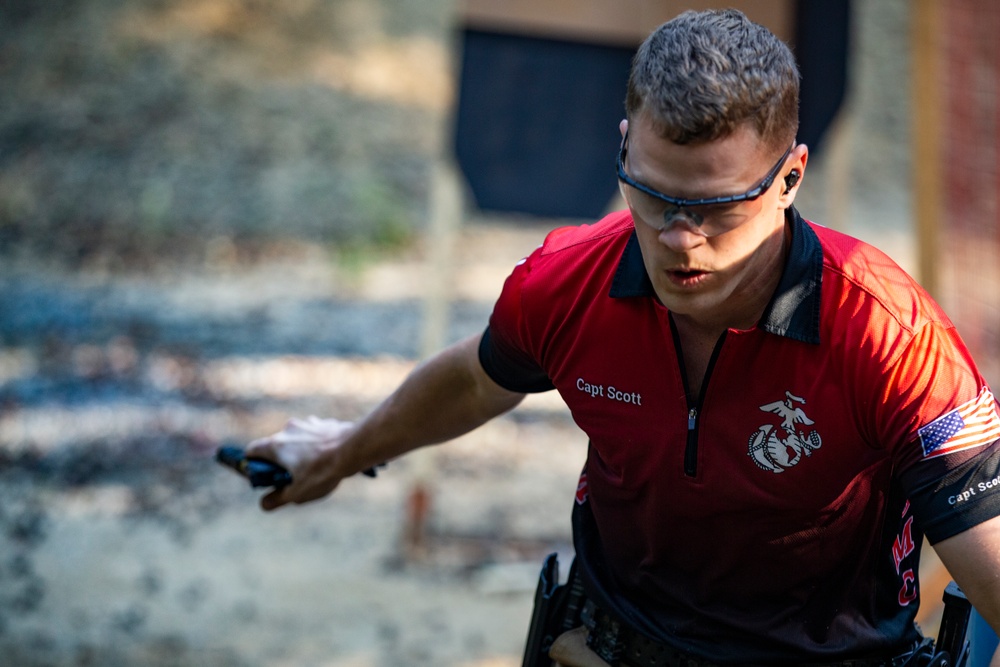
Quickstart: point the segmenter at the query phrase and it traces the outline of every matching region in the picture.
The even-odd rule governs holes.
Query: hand
[[[612,667],[587,647],[586,642],[588,630],[584,627],[578,627],[559,636],[554,642],[549,654],[555,662],[557,667]]]
[[[354,423],[311,416],[305,419],[291,419],[282,430],[269,436],[252,441],[246,448],[247,456],[265,459],[281,465],[292,474],[292,484],[273,491],[261,498],[261,507],[266,510],[272,510],[289,503],[301,504],[322,498],[332,492],[349,472],[341,472],[337,464],[340,446],[354,430]]]

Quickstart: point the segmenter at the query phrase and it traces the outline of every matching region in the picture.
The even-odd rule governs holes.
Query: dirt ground
[[[385,337],[377,354],[313,357],[263,353],[251,341],[281,326],[335,325],[359,338],[374,336],[384,317],[394,321],[403,339],[419,336],[419,303],[388,303],[389,315],[349,305],[385,301],[382,284],[412,282],[422,271],[416,256],[375,263],[343,281],[321,251],[302,244],[281,257],[236,270],[192,266],[184,278],[136,276],[109,284],[75,273],[5,271],[4,293],[51,303],[53,318],[74,303],[77,333],[121,317],[144,336],[120,335],[106,344],[49,345],[48,358],[7,351],[0,366],[7,391],[0,426],[3,455],[0,513],[0,652],[8,665],[518,665],[540,560],[554,550],[569,555],[568,514],[586,444],[560,405],[546,396],[531,400],[510,415],[457,442],[389,465],[376,479],[350,479],[328,501],[265,515],[255,506],[258,495],[240,478],[211,461],[220,444],[236,444],[279,428],[288,414],[359,415],[401,379],[414,364]],[[492,295],[475,294],[477,284],[497,283],[512,263],[537,244],[537,229],[467,228],[459,244],[471,263],[456,268],[465,309],[487,313]],[[432,506],[423,541],[407,549],[409,496],[416,488],[429,490]],[[216,357],[210,352],[215,338],[226,338],[230,354]],[[452,339],[479,329],[466,324],[453,324]]]
[[[52,5],[18,0],[0,5],[0,89],[0,274],[0,663],[15,665],[517,665],[541,558],[567,548],[569,504],[586,445],[562,409],[543,398],[448,448],[391,465],[375,480],[350,480],[328,501],[267,516],[256,508],[258,492],[211,460],[215,449],[275,431],[292,415],[359,416],[393,388],[421,355],[427,275],[420,231],[427,217],[428,168],[437,154],[454,92],[448,52],[453,7],[444,0],[258,2],[254,0],[83,1]],[[541,229],[489,224],[466,227],[458,244],[464,263],[446,278],[452,286],[446,342],[480,331],[505,274],[540,241]],[[416,488],[430,492],[431,508],[420,550],[406,549],[408,499]]]

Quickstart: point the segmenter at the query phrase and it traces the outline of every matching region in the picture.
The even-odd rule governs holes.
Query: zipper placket
[[[686,477],[696,477],[698,470],[697,462],[698,452],[699,419],[703,404],[706,391],[711,375],[725,339],[727,332],[723,332],[716,343],[711,356],[696,399],[692,400],[692,394],[687,375],[679,333],[671,316],[670,323],[672,332],[685,395],[687,400],[687,430],[683,466]]]
[[[684,459],[684,471],[686,476],[693,477],[697,474],[697,429],[698,407],[693,407],[689,406],[688,415],[687,435]]]

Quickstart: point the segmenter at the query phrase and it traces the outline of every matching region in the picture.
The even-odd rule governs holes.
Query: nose
[[[700,229],[705,220],[701,214],[690,209],[675,205],[671,205],[664,209],[662,216],[665,227],[680,221],[687,221],[697,233]]]
[[[706,237],[695,220],[688,215],[681,214],[668,217],[664,225],[660,228],[658,236],[659,242],[671,250],[677,252],[690,250],[704,243]]]

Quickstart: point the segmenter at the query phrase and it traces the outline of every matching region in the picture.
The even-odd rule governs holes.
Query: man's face
[[[794,198],[794,192],[784,195],[784,177],[794,168],[802,172],[805,165],[805,146],[795,148],[784,160],[761,142],[753,130],[747,126],[725,138],[706,143],[679,145],[660,137],[646,117],[641,115],[630,125],[622,123],[623,136],[628,131],[626,155],[623,166],[628,177],[642,186],[679,199],[705,199],[744,193],[754,188],[777,166],[774,183],[755,200],[701,207],[643,206],[635,190],[623,185],[623,191],[630,204],[645,265],[659,300],[672,312],[698,320],[735,326],[754,324],[744,322],[748,304],[767,303],[783,266],[784,212]]]

